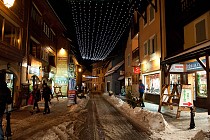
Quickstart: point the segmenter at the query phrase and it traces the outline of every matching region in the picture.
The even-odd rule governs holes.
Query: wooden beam
[[[210,78],[209,65],[210,65],[209,62],[209,56],[207,53],[206,58],[206,69],[207,83],[207,101],[208,115],[210,115]]]
[[[205,71],[207,72],[207,69],[203,62],[198,58],[196,58],[196,59]]]

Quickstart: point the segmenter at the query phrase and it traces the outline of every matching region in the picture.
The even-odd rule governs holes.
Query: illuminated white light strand
[[[122,5],[118,0],[118,4],[114,3],[112,3],[111,11],[108,16],[109,3],[107,7],[103,7],[103,1],[100,6],[101,6],[100,11],[100,12],[96,12],[97,7],[97,3],[93,6],[91,6],[92,2],[93,1],[89,1],[87,5],[84,1],[84,5],[80,6],[82,5],[79,3],[76,8],[76,4],[72,3],[71,2],[73,11],[72,9],[73,18],[75,25],[78,42],[80,52],[82,56],[82,58],[86,59],[95,60],[101,60],[106,58],[107,56],[113,49],[123,34],[127,26],[130,22],[130,15],[127,15],[127,10],[125,4],[125,0]],[[106,8],[107,8],[107,13],[106,11],[104,16],[101,9]],[[94,17],[91,21],[91,14],[94,10]],[[98,13],[99,13],[99,19],[96,25],[96,19]],[[92,7],[94,7],[93,11]],[[92,25],[91,27],[91,23],[93,23]],[[115,10],[112,9],[115,8]],[[98,25],[98,27],[95,26]]]

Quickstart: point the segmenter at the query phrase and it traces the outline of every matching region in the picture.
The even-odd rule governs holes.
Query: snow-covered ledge
[[[158,132],[166,130],[168,124],[165,120],[162,114],[158,112],[152,112],[148,110],[140,108],[141,107],[135,107],[134,109],[130,107],[130,105],[119,98],[115,97],[114,95],[110,96],[106,93],[103,94],[103,95],[106,100],[114,106],[122,113],[126,115],[130,119],[136,123],[142,128],[143,128],[152,132]]]

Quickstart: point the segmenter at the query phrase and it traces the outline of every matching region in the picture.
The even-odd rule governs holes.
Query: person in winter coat
[[[3,115],[5,111],[6,107],[7,104],[11,104],[12,103],[11,92],[9,88],[8,89],[7,85],[5,81],[2,80],[4,79],[0,79],[0,140],[4,140],[4,135],[2,127]]]
[[[34,111],[36,107],[37,109],[36,113],[37,111],[37,113],[40,112],[39,105],[38,107],[38,103],[41,99],[41,95],[40,90],[38,87],[38,85],[34,85],[33,89],[32,94],[34,100],[33,111]]]
[[[139,92],[140,96],[139,94],[140,101],[140,105],[141,107],[145,107],[143,99],[144,92],[145,90],[145,86],[142,82],[142,80],[139,80]]]
[[[44,110],[43,114],[47,114],[45,113],[49,114],[50,112],[50,110],[48,102],[50,101],[50,97],[53,98],[53,96],[51,90],[45,82],[43,85],[43,89],[42,98],[43,98],[45,103]]]

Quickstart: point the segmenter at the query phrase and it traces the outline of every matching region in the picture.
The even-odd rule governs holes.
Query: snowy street
[[[89,97],[81,99],[77,98],[77,104],[67,107],[68,98],[59,98],[59,102],[54,98],[50,106],[52,113],[43,115],[43,101],[39,103],[41,109],[41,113],[30,114],[30,107],[25,107],[11,113],[11,122],[12,140],[106,140],[118,140],[116,139],[125,140],[145,140],[149,139],[156,140],[166,140],[170,138],[172,140],[184,140],[188,139],[197,140],[210,139],[209,130],[209,118],[206,112],[198,112],[195,118],[196,128],[188,131],[189,123],[189,112],[182,112],[180,119],[175,118],[172,111],[168,110],[163,110],[163,114],[156,111],[157,109],[150,107],[158,107],[157,105],[146,103],[146,107],[143,109],[137,107],[133,109],[125,102],[114,96],[109,96],[105,94],[97,94],[91,93]],[[6,120],[4,115],[4,131],[5,129]]]
[[[88,104],[89,115],[88,116],[88,122],[85,128],[85,137],[80,138],[83,139],[87,138],[86,134],[90,134],[92,133],[87,133],[91,130],[95,130],[91,132],[96,134],[93,134],[94,138],[88,137],[91,139],[109,139],[118,140],[116,139],[124,140],[133,139],[131,140],[144,139],[144,140],[148,139],[148,134],[147,134],[138,126],[130,120],[129,120],[124,116],[109,103],[105,100],[103,99],[102,95],[96,94],[91,94],[90,102]],[[93,123],[93,128],[89,128]]]
[[[104,100],[102,96],[98,94],[92,94],[90,98],[84,99],[78,99],[78,104],[74,105],[70,107],[67,107],[67,98],[60,98],[58,102],[56,99],[52,99],[51,110],[50,114],[43,115],[42,112],[31,115],[28,108],[25,108],[19,111],[12,112],[11,118],[12,140],[27,140],[31,139],[44,140],[59,140],[81,139],[90,140],[97,139],[95,140],[104,139],[119,139],[123,140],[130,139],[134,140],[137,139],[148,139],[149,136],[134,123],[127,119],[105,100]],[[43,110],[43,107],[40,108]]]

